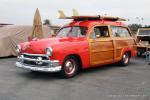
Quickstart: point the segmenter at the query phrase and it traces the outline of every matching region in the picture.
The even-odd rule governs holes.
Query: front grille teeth
[[[23,55],[25,58],[36,59],[39,57],[42,57],[43,60],[50,60],[45,56],[46,57],[42,56],[35,56],[37,55],[33,56],[34,55],[30,56],[32,55],[23,54]]]
[[[47,66],[48,64],[49,63],[44,62],[41,64],[39,64],[35,61],[23,60],[22,64],[23,63],[27,65],[36,66]],[[33,55],[27,54],[22,54],[24,58],[34,59],[38,59],[38,57],[41,57],[43,61],[44,60],[49,60],[48,57],[44,56],[36,55],[31,54]]]

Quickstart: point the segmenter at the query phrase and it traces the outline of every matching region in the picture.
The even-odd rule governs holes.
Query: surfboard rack
[[[109,16],[103,16],[99,15],[93,16],[82,16],[78,14],[77,10],[73,9],[73,16],[67,17],[69,16],[66,16],[62,10],[57,11],[59,12],[59,19],[74,19],[74,21],[78,21],[89,20],[102,20],[115,21],[126,21],[126,19],[117,17]]]

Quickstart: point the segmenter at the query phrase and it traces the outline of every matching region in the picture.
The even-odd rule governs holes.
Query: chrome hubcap
[[[72,60],[67,60],[65,64],[65,72],[68,74],[73,74],[75,70],[75,66],[76,66],[74,61]]]
[[[129,59],[127,54],[124,54],[123,56],[123,60],[125,64],[128,63]]]

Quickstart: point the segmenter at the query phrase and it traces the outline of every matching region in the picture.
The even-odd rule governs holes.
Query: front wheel
[[[127,66],[128,65],[130,61],[130,57],[129,53],[125,52],[127,53],[124,53],[120,62],[119,61],[120,65],[124,66]]]
[[[71,57],[67,57],[64,61],[62,67],[62,71],[60,73],[61,77],[65,78],[69,78],[73,77],[78,73],[79,67],[79,62],[77,58],[73,56],[69,56]]]

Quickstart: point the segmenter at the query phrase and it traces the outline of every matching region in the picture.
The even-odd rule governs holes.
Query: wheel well
[[[79,62],[79,66],[80,68],[78,69],[82,69],[82,61],[80,56],[76,54],[71,54],[66,57],[68,57],[72,56],[77,58]]]

